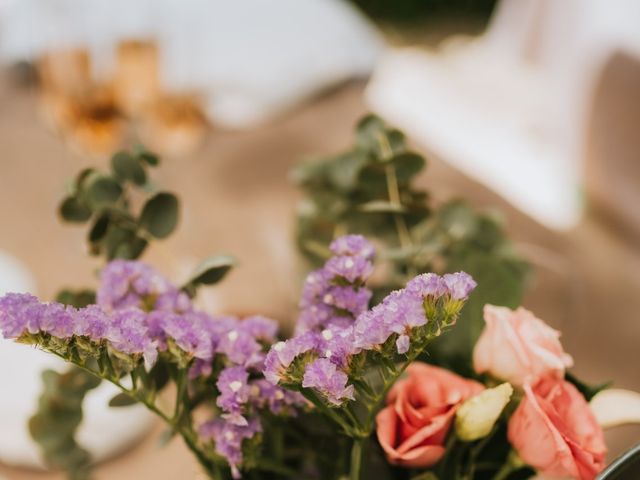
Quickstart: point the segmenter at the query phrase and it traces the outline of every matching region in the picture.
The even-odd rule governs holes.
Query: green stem
[[[360,477],[362,461],[363,443],[364,445],[365,438],[355,438],[352,446],[350,462],[350,469],[349,480],[360,480]]]
[[[178,370],[176,378],[176,395],[174,411],[173,420],[174,423],[180,423],[180,419],[184,405],[183,400],[185,396],[187,383],[186,382],[186,370]]]
[[[312,390],[301,388],[300,387],[299,392],[316,407],[342,427],[344,431],[348,436],[352,437],[354,433],[354,425],[350,425],[338,412],[325,405],[323,401],[316,396]]]
[[[394,167],[391,163],[387,163],[385,169],[388,197],[391,204],[402,206],[396,172]],[[412,241],[405,221],[401,214],[395,212],[394,219],[402,247],[408,247],[412,246]],[[378,136],[378,141],[383,157],[383,161],[388,161],[392,157],[393,153],[386,136],[382,134]]]
[[[508,478],[510,474],[521,468],[524,464],[517,455],[514,450],[511,450],[507,458],[507,461],[503,464],[494,477],[493,480],[504,480]]]
[[[385,399],[390,389],[399,377],[414,360],[423,349],[421,348],[417,348],[414,353],[401,363],[399,369],[396,365],[390,376],[382,375],[385,380],[384,383],[384,389],[374,397],[368,406],[368,415],[364,425],[364,429],[367,434],[372,433],[374,416],[378,409],[379,404]]]

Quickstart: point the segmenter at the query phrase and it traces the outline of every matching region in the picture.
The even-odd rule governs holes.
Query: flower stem
[[[517,455],[514,450],[511,450],[507,458],[507,460],[498,471],[492,480],[504,480],[508,478],[510,474],[521,468],[524,464]]]
[[[351,451],[350,468],[349,480],[360,480],[360,476],[362,460],[363,445],[366,438],[355,437],[354,440]]]

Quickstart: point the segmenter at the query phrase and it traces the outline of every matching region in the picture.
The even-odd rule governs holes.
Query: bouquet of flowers
[[[537,472],[551,476],[592,479],[604,468],[606,451],[602,431],[587,403],[595,392],[565,372],[573,363],[559,341],[559,334],[527,310],[485,304],[482,309],[485,326],[473,347],[471,363],[455,372],[444,361],[434,364],[429,352],[433,341],[451,334],[480,281],[464,272],[425,272],[426,260],[417,272],[408,258],[420,252],[407,245],[393,279],[395,289],[371,288],[377,245],[358,233],[334,237],[303,283],[295,332],[288,339],[278,335],[278,322],[259,315],[242,318],[200,310],[194,301],[199,285],[219,282],[234,263],[227,256],[207,260],[181,288],[150,266],[136,260],[152,238],[165,238],[176,225],[177,199],[164,191],[150,197],[139,215],[132,215],[122,184],[139,185],[146,183],[146,168],[158,162],[148,151],[114,156],[112,176],[86,171],[77,178],[77,190],[61,205],[64,218],[77,221],[94,220],[90,235],[94,253],[104,252],[109,261],[101,271],[98,292],[67,292],[56,302],[44,302],[27,293],[12,293],[0,298],[0,330],[5,337],[46,350],[95,377],[111,382],[123,392],[110,401],[114,407],[140,402],[167,424],[168,436],[179,435],[210,478],[407,479],[417,480],[526,478]],[[387,203],[377,213],[388,216],[406,241],[418,238],[398,207]],[[39,440],[54,454],[78,452],[50,439],[59,432],[46,430]],[[417,204],[425,198],[415,193],[410,207],[426,214]],[[402,202],[401,190],[388,185],[395,202]],[[396,164],[406,169],[407,155]],[[396,147],[402,138],[392,132]]]

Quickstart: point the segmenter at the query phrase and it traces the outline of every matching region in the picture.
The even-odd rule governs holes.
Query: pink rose
[[[545,476],[578,478],[582,480],[593,479],[605,466],[606,447],[602,431],[585,399],[573,385],[563,380],[549,379],[541,380],[535,387],[524,386],[525,396],[511,418],[508,425],[508,439],[517,451],[521,459]]]
[[[535,384],[540,379],[547,376],[563,378],[565,369],[573,364],[571,356],[565,353],[559,340],[560,333],[550,327],[527,310],[521,307],[514,311],[504,307],[485,305],[484,314],[486,325],[475,346],[473,354],[474,370],[479,373],[487,372],[495,377],[509,382],[514,385]]]
[[[376,416],[378,440],[385,452],[390,463],[415,468],[429,467],[438,462],[445,452],[444,442],[459,405],[472,396],[482,391],[484,387],[480,383],[463,378],[446,370],[415,361],[407,369],[407,377],[397,381],[390,391],[387,400],[387,406]]]

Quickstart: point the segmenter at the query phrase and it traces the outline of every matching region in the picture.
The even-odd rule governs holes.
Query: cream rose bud
[[[473,357],[474,368],[477,373],[488,373],[497,378],[507,381],[516,386],[535,383],[542,378],[547,377],[562,378],[566,368],[572,366],[573,362],[571,356],[565,353],[559,339],[560,333],[550,327],[527,310],[521,307],[514,311],[504,307],[485,305],[484,310],[485,327],[474,348]]]
[[[475,441],[488,435],[505,407],[509,403],[513,390],[512,386],[508,383],[504,383],[496,387],[488,389],[464,402],[459,408],[456,414],[456,432],[458,437],[464,441]]]

